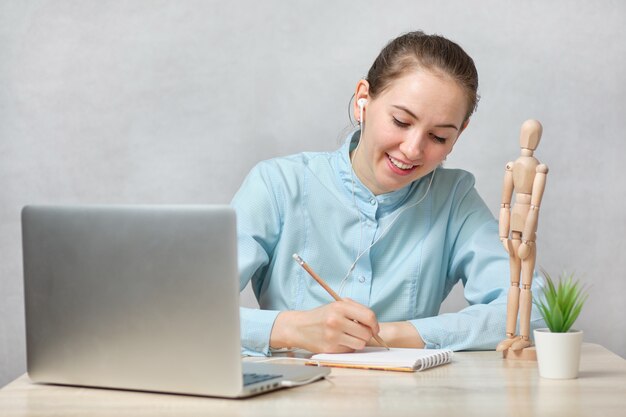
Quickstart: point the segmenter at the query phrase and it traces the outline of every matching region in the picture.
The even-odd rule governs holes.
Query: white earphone
[[[363,98],[357,100],[357,105],[359,106],[360,112],[359,121],[358,119],[359,124],[362,124],[363,123],[363,119],[364,107],[367,103],[367,99]]]

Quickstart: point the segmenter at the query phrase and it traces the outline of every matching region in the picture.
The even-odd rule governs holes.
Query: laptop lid
[[[29,377],[36,382],[231,397],[253,394],[284,385],[271,382],[259,387],[243,388],[239,325],[239,290],[235,212],[229,205],[208,206],[26,206],[22,212],[27,359]],[[306,375],[282,375],[295,381],[313,380],[327,373],[309,374],[323,369],[300,366],[288,366],[306,371]]]

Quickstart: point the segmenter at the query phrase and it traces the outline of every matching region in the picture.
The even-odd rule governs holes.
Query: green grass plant
[[[556,283],[543,268],[541,271],[544,277],[545,285],[542,290],[541,296],[535,302],[546,324],[552,333],[563,333],[568,332],[578,317],[587,298],[588,294],[579,281],[574,279],[574,274],[568,274],[563,272]]]

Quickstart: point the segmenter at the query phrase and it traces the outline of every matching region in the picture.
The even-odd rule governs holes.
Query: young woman
[[[250,280],[261,310],[242,308],[242,343],[246,354],[269,354],[273,348],[299,347],[314,352],[346,352],[376,343],[371,337],[378,334],[389,346],[464,349],[492,349],[504,337],[510,261],[498,238],[497,223],[475,189],[473,176],[465,171],[440,168],[468,123],[477,103],[478,76],[473,61],[457,44],[441,37],[412,31],[393,40],[379,54],[365,78],[357,83],[353,111],[360,128],[349,135],[344,145],[335,152],[305,153],[261,162],[251,171],[232,202],[237,212],[240,280],[242,290]],[[470,306],[457,313],[438,315],[441,303],[460,279]],[[296,252],[345,299],[336,302],[291,257]]]

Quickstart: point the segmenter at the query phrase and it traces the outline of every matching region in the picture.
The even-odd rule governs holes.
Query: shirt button
[[[359,280],[360,283],[364,283],[366,279],[365,278],[364,276],[360,276],[358,280]]]
[[[371,198],[370,200],[370,204],[373,205],[377,204],[376,203],[376,199],[375,198]]]

